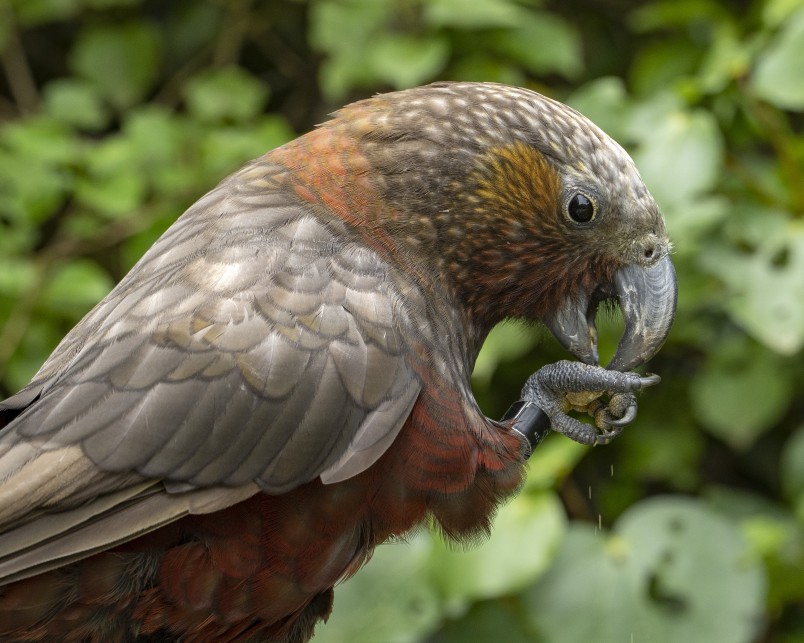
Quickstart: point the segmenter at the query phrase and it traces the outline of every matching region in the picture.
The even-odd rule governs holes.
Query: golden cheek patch
[[[561,188],[560,178],[557,172],[542,153],[533,147],[521,142],[517,142],[510,145],[490,148],[480,163],[480,168],[472,174],[476,187],[475,192],[486,210],[495,211],[500,214],[506,213],[517,218],[528,212],[544,215],[558,211],[560,202]]]

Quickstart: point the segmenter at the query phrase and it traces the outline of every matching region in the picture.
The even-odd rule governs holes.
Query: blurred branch
[[[591,496],[591,490],[585,495],[579,487],[578,482],[572,476],[568,476],[558,490],[559,495],[570,518],[576,520],[582,520],[588,522],[594,522],[595,518],[590,508]]]
[[[58,239],[39,252],[36,258],[36,276],[31,286],[15,304],[9,317],[0,331],[0,381],[5,375],[7,364],[21,343],[33,317],[42,294],[50,279],[54,270],[68,260],[88,255],[103,249],[111,248],[144,230],[151,224],[158,214],[156,207],[145,207],[140,216],[113,221],[104,228],[98,237],[88,239],[69,237]]]
[[[206,68],[208,63],[209,55],[208,49],[205,48],[194,55],[168,78],[164,82],[152,102],[160,103],[171,107],[175,107],[180,103],[182,89],[190,78],[198,71]]]
[[[740,158],[733,154],[726,154],[725,164],[729,171],[734,173],[738,178],[742,187],[760,203],[772,208],[777,208],[786,209],[789,205],[778,197],[779,195],[770,190],[758,180],[752,171]]]
[[[40,101],[36,85],[28,63],[10,6],[5,2],[0,2],[0,22],[4,22],[6,26],[6,45],[0,54],[0,60],[13,98],[20,113],[24,115],[36,112]]]
[[[222,67],[234,64],[239,60],[241,50],[251,25],[252,0],[237,0],[232,2],[221,3],[227,12],[226,24],[220,29],[220,35],[215,44],[212,62],[213,67]]]
[[[98,251],[111,248],[148,228],[157,217],[159,211],[153,206],[145,206],[137,216],[128,217],[110,222],[102,231],[99,236],[89,239],[70,237],[57,239],[38,254],[51,264],[59,264],[66,260],[88,255]],[[68,214],[64,219],[70,219]]]
[[[304,69],[305,63],[304,59],[283,39],[279,33],[273,30],[270,24],[260,25],[254,45],[270,60],[274,63],[279,71],[289,79],[296,77],[300,70]]]
[[[804,171],[794,151],[794,143],[797,136],[792,130],[785,113],[770,105],[754,98],[745,86],[741,84],[741,92],[746,110],[756,121],[760,126],[762,132],[772,147],[779,164],[780,172],[788,184],[792,198],[792,202],[784,205],[795,215],[799,217],[804,216]]]
[[[224,9],[227,17],[217,40],[204,47],[187,60],[172,76],[166,79],[153,101],[158,102],[175,107],[180,101],[182,89],[193,75],[200,70],[212,67],[223,67],[236,64],[248,32],[252,27],[252,0],[241,0],[229,3],[220,2]]]
[[[16,107],[13,102],[7,99],[3,96],[0,96],[0,122],[5,121],[9,121],[15,118],[19,115]]]

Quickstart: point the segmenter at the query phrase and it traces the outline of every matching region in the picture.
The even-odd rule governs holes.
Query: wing
[[[151,481],[158,480],[178,498],[212,487],[261,489],[278,494],[320,476],[327,483],[349,478],[368,467],[388,448],[408,416],[422,386],[406,361],[408,320],[394,283],[400,278],[339,219],[321,220],[291,195],[281,169],[258,161],[235,175],[194,205],[148,252],[119,285],[67,336],[27,388],[0,406],[0,413],[13,418],[0,434],[0,526],[22,526],[44,510],[72,508],[108,496],[148,498],[154,494]],[[78,524],[100,520],[92,512]]]

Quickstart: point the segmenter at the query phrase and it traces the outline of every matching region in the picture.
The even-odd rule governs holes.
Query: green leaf
[[[377,641],[418,641],[448,613],[463,612],[471,600],[510,592],[522,588],[544,571],[565,530],[566,519],[560,503],[551,491],[520,495],[499,511],[491,537],[476,548],[465,551],[455,551],[428,532],[420,532],[404,543],[382,545],[376,551],[370,563],[337,589],[333,615],[325,627],[318,627],[314,643],[338,642],[371,643]]]
[[[649,42],[641,49],[640,54],[635,60],[630,71],[630,79],[636,94],[650,96],[661,92],[663,88],[677,84],[679,80],[692,73],[697,65],[699,57],[698,51],[690,46],[688,38],[673,39]]]
[[[376,549],[371,561],[352,578],[336,588],[333,613],[327,623],[317,628],[312,643],[375,643],[379,641],[409,642],[413,643],[435,627],[441,617],[441,604],[427,573],[427,566],[433,544],[429,534],[421,532],[407,542],[382,545]]]
[[[108,121],[108,114],[100,95],[95,87],[88,82],[79,79],[65,78],[52,81],[46,85],[44,92],[45,110],[56,120],[88,130],[95,130],[104,128]]]
[[[751,549],[753,557],[759,557],[763,560],[768,576],[767,608],[769,612],[785,609],[786,604],[797,604],[804,600],[804,556],[804,513],[797,518],[789,513],[786,507],[764,496],[737,488],[725,487],[710,487],[704,490],[706,499],[718,512],[727,514],[740,525],[740,530]]]
[[[28,157],[52,165],[61,165],[75,161],[80,149],[80,142],[73,132],[61,123],[47,116],[38,116],[17,121],[0,130],[0,147],[6,147],[23,157]]]
[[[703,110],[683,111],[679,110],[668,114],[658,122],[654,122],[649,132],[644,132],[634,159],[646,183],[661,206],[665,208],[681,202],[686,202],[713,188],[719,176],[723,160],[723,141],[716,121],[711,113]]]
[[[709,235],[728,217],[732,210],[730,201],[721,195],[700,196],[692,201],[675,203],[665,211],[665,215],[669,234],[674,244],[674,256],[684,256],[697,257],[706,246],[711,243]]]
[[[769,588],[767,600],[769,613],[780,613],[792,606],[804,604],[804,574],[801,573],[804,566],[804,503],[799,502],[797,513],[785,520],[761,518],[750,521],[744,529],[748,538],[758,540],[768,548],[765,559]],[[790,637],[790,641],[802,641],[801,637],[797,639]],[[804,628],[799,628],[799,633],[804,635]]]
[[[268,87],[238,66],[225,69],[208,70],[190,81],[185,88],[184,97],[191,114],[203,121],[218,121],[243,122],[254,118],[262,111],[268,96]]]
[[[0,129],[0,209],[4,216],[24,227],[47,220],[65,197],[72,182],[72,174],[67,166],[81,158],[81,146],[76,136],[68,128],[49,117],[40,116],[14,122]]]
[[[699,463],[704,451],[704,435],[694,421],[692,411],[687,403],[679,403],[679,400],[688,400],[688,382],[679,377],[668,377],[658,386],[647,391],[640,397],[637,420],[626,429],[626,434],[618,439],[617,446],[622,452],[612,473],[611,482],[646,482],[658,480],[668,481],[675,489],[694,490],[700,485]]]
[[[519,66],[502,61],[498,55],[480,52],[464,53],[448,67],[450,79],[462,81],[496,82],[505,84],[522,86],[526,84],[526,78]]]
[[[568,78],[576,78],[583,69],[583,55],[579,32],[563,19],[546,12],[532,11],[519,19],[514,27],[500,30],[489,38],[491,47],[498,52],[521,64],[527,70],[536,74],[559,73]]]
[[[480,547],[459,551],[442,541],[437,540],[428,569],[434,583],[453,609],[460,608],[468,602],[516,592],[532,582],[545,571],[566,529],[566,520],[562,506],[554,493],[544,491],[528,494],[522,494],[501,508],[495,520],[491,535]]]
[[[340,99],[354,87],[370,86],[378,83],[387,84],[399,89],[413,86],[430,80],[444,68],[449,55],[449,42],[444,36],[429,34],[420,35],[419,30],[405,29],[410,17],[406,15],[403,7],[388,3],[365,0],[350,0],[345,2],[320,2],[313,5],[311,12],[311,42],[329,55],[321,67],[321,83],[324,93],[333,100]]]
[[[386,81],[398,89],[409,88],[430,80],[440,72],[446,64],[449,53],[449,43],[445,38],[437,37],[420,38],[412,36],[388,34],[374,45],[371,50],[370,67],[377,78]]]
[[[39,234],[33,225],[47,220],[64,199],[69,182],[62,172],[39,161],[27,159],[22,165],[19,158],[5,154],[0,150],[0,209],[5,219],[14,222],[16,232],[22,232],[26,229],[32,236]],[[3,236],[10,233],[4,231]]]
[[[609,537],[590,527],[579,525],[572,527],[552,568],[524,597],[530,607],[528,613],[533,624],[550,643],[647,641],[658,643],[685,641],[728,641],[732,643],[750,642],[756,634],[763,608],[764,580],[760,563],[749,556],[747,547],[733,523],[715,513],[700,501],[676,498],[659,498],[640,503],[623,514]]]
[[[533,588],[523,594],[530,623],[549,643],[579,643],[589,641],[600,643],[646,640],[633,637],[643,597],[637,571],[629,557],[631,544],[618,539],[607,539],[590,526],[576,523],[571,525],[552,567]]]
[[[722,341],[713,347],[707,361],[690,383],[690,397],[696,416],[712,434],[716,435],[735,447],[744,449],[750,446],[758,435],[772,427],[785,413],[791,401],[793,390],[791,376],[778,357],[771,352],[743,339],[736,339],[731,341]]]
[[[386,25],[390,22],[395,7],[393,3],[373,0],[322,0],[311,5],[310,12],[310,42],[313,47],[327,56],[321,66],[320,83],[323,93],[331,100],[341,100],[352,88],[377,81],[370,67],[372,45],[383,38],[387,32]]]
[[[37,279],[37,270],[36,266],[32,260],[24,257],[4,256],[0,255],[0,294],[7,297],[16,299],[22,295],[31,288]]]
[[[15,353],[6,365],[5,378],[10,389],[15,391],[24,387],[31,379],[71,325],[87,311],[83,309],[76,317],[68,311],[55,311],[58,315],[50,313],[32,318],[23,338]],[[67,324],[57,324],[63,317],[68,317]]]
[[[516,643],[534,643],[535,639],[532,632],[525,627],[518,609],[518,605],[513,605],[511,601],[487,601],[476,604],[464,615],[458,620],[449,620],[442,629],[427,639],[427,643],[491,643],[495,642]]]
[[[357,57],[361,55],[361,46],[389,20],[394,10],[394,3],[374,0],[320,0],[310,6],[310,42],[321,51],[332,53],[356,52]]]
[[[759,58],[751,79],[753,88],[760,97],[783,109],[800,110],[804,108],[804,48],[804,10],[800,10],[786,22],[778,36]]]
[[[477,358],[472,376],[473,383],[480,386],[487,386],[498,367],[501,363],[514,360],[523,356],[535,346],[538,338],[531,328],[524,322],[516,320],[508,320],[495,326],[487,337]]]
[[[132,164],[136,164],[139,170],[151,175],[154,180],[158,180],[159,174],[176,166],[190,164],[183,154],[185,142],[185,132],[182,126],[182,120],[171,111],[161,105],[147,104],[128,112],[122,126],[122,130],[127,152],[130,156],[118,170],[123,171]]]
[[[669,28],[678,27],[685,29],[702,24],[718,21],[725,21],[728,15],[723,7],[713,0],[660,0],[655,2],[647,3],[631,12],[628,17],[628,21],[636,32],[646,32],[662,30]]]
[[[152,87],[158,75],[160,60],[160,44],[157,32],[151,25],[143,21],[118,24],[95,25],[87,27],[80,33],[69,59],[70,65],[75,74],[93,83],[101,94],[117,109],[127,108],[143,98]]]
[[[801,0],[766,0],[761,4],[762,18],[764,24],[772,28],[778,27],[790,18],[795,12],[801,8]]]
[[[527,465],[528,471],[524,487],[524,491],[553,488],[557,487],[572,471],[588,451],[587,447],[558,434],[551,434],[542,442],[531,456]]]
[[[757,339],[776,352],[792,356],[804,346],[804,306],[799,305],[804,299],[804,228],[797,222],[789,221],[786,215],[756,208],[752,223],[747,223],[743,235],[747,242],[761,244],[754,252],[748,253],[729,250],[717,251],[701,255],[702,263],[711,273],[718,275],[729,287],[729,297],[725,302],[734,319]]]
[[[625,126],[630,116],[630,107],[624,82],[621,78],[611,77],[604,77],[584,84],[567,97],[566,102],[572,107],[582,113],[610,136],[623,143],[626,136]]]
[[[713,94],[724,91],[729,84],[745,76],[749,70],[752,48],[741,41],[740,36],[736,28],[730,25],[719,25],[715,32],[714,42],[708,49],[697,80],[701,88],[705,92]]]
[[[751,641],[758,632],[765,588],[764,576],[759,562],[749,556],[746,542],[736,531],[733,523],[714,513],[705,503],[689,499],[667,497],[639,504],[622,516],[614,531],[632,546],[635,565],[641,569],[642,589],[648,592],[642,597],[651,601],[651,609],[645,620],[651,622],[653,634],[637,638],[643,640],[694,640]],[[695,575],[695,583],[689,583],[690,573]]]
[[[653,134],[658,123],[668,121],[675,113],[685,110],[685,104],[675,91],[665,89],[653,93],[643,100],[632,104],[629,116],[624,125],[628,138],[635,141],[648,140]]]
[[[258,124],[240,127],[236,126],[217,127],[213,130],[205,134],[200,147],[201,163],[206,176],[213,180],[218,180],[247,161],[257,157],[292,138],[292,132],[283,117],[273,115],[264,117]]]
[[[461,29],[486,29],[498,27],[515,27],[528,18],[528,14],[523,8],[508,0],[472,0],[468,2],[464,0],[431,0],[424,4],[425,23],[435,27],[453,27]]]
[[[97,177],[79,179],[76,184],[75,195],[79,202],[110,218],[119,218],[131,215],[144,203],[147,192],[147,187],[143,176],[136,172],[119,172],[110,175],[101,180]]]
[[[76,180],[75,195],[78,202],[91,208],[106,217],[117,218],[130,215],[143,204],[147,195],[147,177],[139,166],[132,141],[124,133],[106,138],[95,147],[87,159],[87,174],[81,176]]]
[[[109,275],[95,262],[84,259],[74,259],[61,266],[50,279],[41,297],[40,304],[48,309],[61,315],[83,315],[99,301],[111,290],[113,283]]]

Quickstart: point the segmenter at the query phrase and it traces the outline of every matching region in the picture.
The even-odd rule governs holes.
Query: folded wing
[[[283,186],[282,169],[257,162],[230,178],[192,207],[145,255],[126,278],[66,337],[29,386],[0,407],[0,481],[0,582],[42,571],[135,537],[186,515],[218,510],[258,492],[281,493],[320,476],[326,483],[346,479],[366,469],[388,448],[406,419],[422,387],[406,361],[410,330],[388,265],[336,219],[324,220],[301,204]]]

